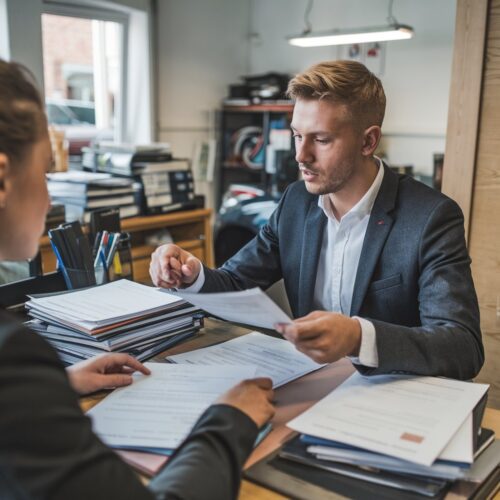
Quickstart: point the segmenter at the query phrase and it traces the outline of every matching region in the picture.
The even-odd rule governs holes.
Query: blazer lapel
[[[358,315],[366,294],[374,271],[388,235],[394,222],[393,216],[388,213],[394,209],[397,194],[399,177],[384,164],[384,177],[372,210],[364,239],[356,276],[350,314],[353,316]]]
[[[299,295],[297,316],[302,317],[310,312],[313,298],[319,259],[323,238],[323,234],[326,220],[326,216],[317,204],[317,198],[311,202],[306,219],[303,232],[299,281]]]

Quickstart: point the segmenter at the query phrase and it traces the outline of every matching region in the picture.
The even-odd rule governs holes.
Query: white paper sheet
[[[252,332],[246,335],[212,346],[168,357],[167,359],[175,363],[201,365],[255,365],[257,369],[256,376],[271,377],[274,387],[278,387],[324,366],[315,362],[305,355],[296,350],[293,344],[283,339],[276,338],[257,332]]]
[[[474,460],[474,455],[473,422],[473,418],[471,413],[463,423],[440,454],[438,458],[444,460],[468,463],[472,464]]]
[[[179,301],[179,297],[159,292],[158,289],[123,279],[100,286],[64,294],[41,298],[33,298],[27,303],[28,307],[34,308],[38,310],[56,313],[58,317],[66,318],[86,327],[121,319],[139,316],[144,313],[163,309]]]
[[[206,366],[179,365],[164,363],[145,363],[152,373],[150,376],[134,375],[134,383],[130,386],[116,390],[87,413],[92,419],[94,430],[106,444],[112,447],[176,448],[188,434],[205,409],[221,394],[240,381],[255,376],[255,367],[247,366],[225,366],[221,367]]]
[[[327,439],[334,440],[425,465],[431,465],[463,423],[487,390],[488,385],[471,383],[442,378],[395,375],[385,375],[365,377],[356,372],[349,379],[323,399],[301,415],[289,422],[288,426],[299,432]]]
[[[212,293],[192,293],[180,291],[175,292],[167,291],[165,292],[174,296],[180,297],[192,304],[197,306],[211,314],[226,320],[270,329],[274,329],[275,323],[289,323],[293,321],[263,292],[258,288],[254,288],[247,290],[234,292]]]

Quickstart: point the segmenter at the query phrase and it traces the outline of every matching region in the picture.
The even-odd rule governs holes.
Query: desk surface
[[[276,448],[277,443],[286,441],[293,432],[284,425],[296,415],[302,412],[342,382],[354,369],[349,360],[345,359],[326,367],[295,382],[294,390],[290,391],[290,385],[279,388],[276,392],[277,411],[273,421],[273,431],[257,448],[252,454],[247,462],[246,468],[267,455]],[[235,337],[249,333],[248,329],[209,319],[206,323],[206,327],[198,336],[155,357],[152,361],[163,361],[166,355],[171,355],[192,350],[228,340]],[[284,499],[285,497],[265,488],[244,480],[241,489],[239,500],[273,500]],[[493,429],[497,435],[500,435],[500,410],[487,408],[483,422],[484,426]],[[81,399],[81,406],[85,412],[103,399],[107,393],[103,392]],[[299,393],[301,398],[296,399]],[[336,381],[332,384],[332,378]],[[298,389],[297,384],[302,385]]]

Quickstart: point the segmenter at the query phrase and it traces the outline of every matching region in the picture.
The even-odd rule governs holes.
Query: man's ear
[[[373,155],[379,144],[381,137],[381,128],[375,125],[368,128],[364,131],[364,136],[362,149],[361,151],[363,156],[367,156],[368,157]]]
[[[10,182],[9,177],[10,165],[8,157],[4,153],[0,153],[0,209],[5,207],[7,198],[10,188]]]

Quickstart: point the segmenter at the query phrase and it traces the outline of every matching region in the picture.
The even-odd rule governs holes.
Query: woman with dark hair
[[[202,416],[190,434],[169,461],[167,467],[145,488],[127,465],[92,432],[90,420],[81,412],[77,395],[131,383],[130,371],[137,370],[147,374],[148,370],[132,357],[124,354],[105,355],[76,365],[66,370],[48,343],[4,312],[0,310],[0,498],[96,499],[101,498],[140,499],[151,498],[234,499],[238,492],[242,467],[253,445],[259,429],[273,414],[271,382],[268,378],[244,381],[223,395]],[[20,65],[0,60],[0,260],[21,260],[35,255],[49,205],[45,174],[52,161],[52,157],[43,102],[28,71]]]

